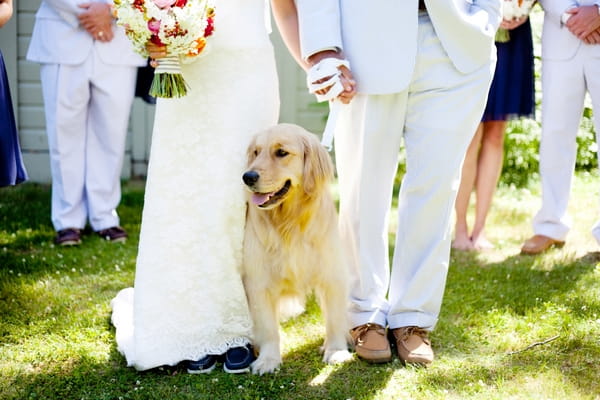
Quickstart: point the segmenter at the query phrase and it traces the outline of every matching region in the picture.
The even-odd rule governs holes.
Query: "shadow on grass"
[[[258,376],[250,374],[237,375],[227,374],[219,368],[208,374],[193,375],[187,374],[182,366],[167,367],[140,372],[125,367],[125,361],[114,347],[111,351],[109,360],[104,363],[82,356],[75,360],[47,365],[41,364],[32,371],[15,376],[10,387],[4,389],[3,398],[8,399],[48,398],[53,399],[189,399],[225,399],[229,400],[262,399],[269,400],[288,399],[322,399],[343,400],[351,398],[356,400],[373,398],[379,390],[385,387],[392,372],[391,368],[370,365],[358,360],[335,366],[328,366],[320,362],[318,351],[320,343],[314,342],[305,345],[286,355],[280,370],[273,374]]]
[[[547,254],[536,256],[513,255],[499,262],[485,263],[477,252],[453,252],[440,321],[433,335],[437,350],[449,357],[466,358],[465,367],[473,376],[484,377],[485,384],[492,385],[497,381],[514,379],[525,372],[531,376],[546,371],[552,371],[566,380],[576,390],[593,398],[600,392],[600,368],[597,362],[600,358],[600,342],[597,337],[587,335],[586,330],[597,332],[598,328],[593,325],[600,314],[600,298],[585,295],[586,290],[597,290],[597,266],[600,261],[600,252],[591,252],[580,258],[561,257],[559,250],[553,250]],[[528,325],[533,323],[531,330],[537,329],[536,323],[546,319],[544,333],[552,332],[549,336],[537,338],[534,346],[503,352],[493,341],[494,335],[527,335]],[[423,376],[421,380],[438,385],[451,391],[464,384],[465,370],[456,369]],[[568,314],[568,321],[561,320],[562,314]],[[485,323],[492,324],[486,333]],[[558,336],[553,340],[542,343],[550,337]],[[512,322],[520,326],[506,326]],[[591,320],[592,326],[584,326]]]

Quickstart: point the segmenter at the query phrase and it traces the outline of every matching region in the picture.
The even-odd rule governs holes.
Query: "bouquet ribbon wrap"
[[[154,75],[150,89],[150,95],[156,97],[169,98],[178,97],[182,97],[187,94],[188,86],[183,77],[179,57],[177,56],[167,56],[158,60],[158,64],[155,70]]]

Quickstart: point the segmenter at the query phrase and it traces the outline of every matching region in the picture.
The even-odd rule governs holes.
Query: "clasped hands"
[[[109,42],[113,39],[114,35],[112,27],[113,17],[111,7],[107,3],[97,2],[87,2],[87,3],[78,4],[84,11],[78,15],[79,24],[95,39],[102,42]]]
[[[597,5],[591,5],[589,6],[580,6],[567,10],[566,13],[570,15],[565,25],[572,34],[587,44],[600,44],[600,14]]]
[[[340,82],[344,90],[335,98],[344,104],[348,104],[352,99],[356,93],[356,83],[353,78],[352,72],[346,66],[342,65],[338,67],[340,74]],[[343,59],[339,52],[332,50],[324,50],[309,57],[308,61],[311,66],[318,64],[322,60],[326,58],[334,58]],[[331,88],[331,86],[316,91],[315,93],[321,95],[326,95]],[[312,83],[318,84],[325,82],[332,77],[325,77]]]

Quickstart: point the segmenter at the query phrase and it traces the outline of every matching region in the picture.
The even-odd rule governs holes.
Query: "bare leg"
[[[476,211],[474,224],[471,239],[475,249],[488,249],[494,247],[492,243],[488,241],[485,235],[484,230],[486,219],[491,206],[494,193],[500,176],[503,160],[503,148],[504,134],[506,126],[506,121],[489,121],[483,123],[483,132],[477,166],[477,173],[475,181],[476,199]]]
[[[456,220],[455,229],[455,237],[451,247],[460,250],[470,250],[474,248],[468,230],[467,217],[467,213],[470,197],[475,184],[478,160],[478,156],[483,130],[483,124],[479,124],[474,136],[467,151],[463,165],[460,185],[456,200],[455,207]]]

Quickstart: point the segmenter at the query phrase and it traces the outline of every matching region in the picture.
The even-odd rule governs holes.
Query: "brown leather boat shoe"
[[[389,342],[386,335],[386,330],[382,325],[368,323],[359,326],[351,330],[350,334],[353,340],[356,354],[361,358],[368,362],[375,363],[382,363],[391,361],[392,354]]]
[[[428,335],[427,331],[419,327],[409,326],[410,327],[405,327],[393,329],[392,332],[393,336],[396,341],[396,344],[398,355],[403,362],[408,363],[427,365],[433,361],[434,355]]]
[[[534,255],[539,254],[545,251],[551,247],[561,247],[565,245],[565,241],[557,240],[544,235],[537,234],[525,241],[521,249],[521,254]]]

